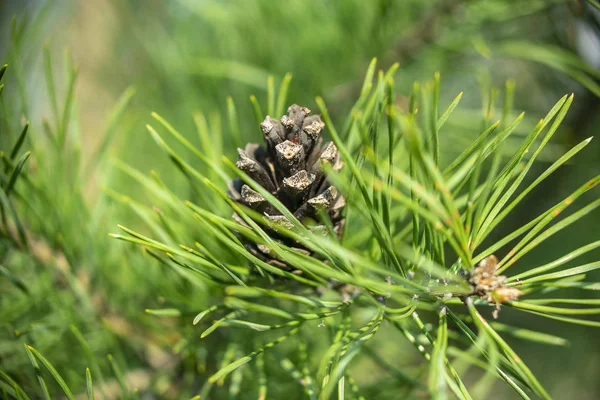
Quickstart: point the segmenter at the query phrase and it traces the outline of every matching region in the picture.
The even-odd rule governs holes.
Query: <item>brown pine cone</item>
[[[288,108],[288,113],[279,120],[267,116],[260,126],[266,142],[266,148],[257,144],[249,143],[244,150],[238,149],[239,157],[236,165],[280,201],[304,224],[312,231],[327,232],[326,226],[318,223],[319,208],[324,210],[329,218],[337,235],[341,236],[344,223],[342,211],[345,206],[345,200],[334,186],[329,183],[322,168],[323,163],[331,165],[334,171],[339,171],[343,165],[336,147],[333,142],[323,143],[321,132],[325,125],[318,115],[308,116],[310,112],[309,108],[293,105]],[[261,195],[238,178],[230,182],[228,193],[231,199],[261,213],[271,221],[291,228],[291,222],[274,207]],[[246,242],[247,248],[256,255],[270,263],[285,268],[289,268],[286,264],[272,257],[267,247]],[[289,246],[302,250],[307,254],[313,254],[296,242],[271,230],[269,232],[275,239]],[[241,221],[239,215],[233,214],[236,220]]]

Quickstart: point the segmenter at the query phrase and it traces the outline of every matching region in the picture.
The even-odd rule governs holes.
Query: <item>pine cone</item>
[[[325,125],[318,115],[308,116],[310,112],[309,108],[293,105],[288,108],[288,114],[277,120],[267,116],[260,126],[266,142],[266,148],[254,143],[248,144],[244,150],[238,149],[239,157],[236,165],[280,201],[304,224],[312,231],[326,233],[326,226],[317,224],[319,209],[325,210],[339,238],[345,223],[341,213],[345,205],[345,200],[334,186],[329,183],[322,168],[323,163],[331,165],[334,171],[339,171],[343,165],[336,147],[333,142],[322,143],[321,132]],[[291,222],[274,207],[261,195],[252,189],[239,178],[229,182],[228,193],[231,199],[261,213],[269,220],[291,228]],[[262,259],[274,265],[289,269],[286,264],[273,258],[265,246],[247,243],[247,248]],[[269,234],[275,239],[289,246],[302,250],[307,254],[313,254],[296,242],[271,230]],[[243,223],[238,215],[234,214],[233,218]]]

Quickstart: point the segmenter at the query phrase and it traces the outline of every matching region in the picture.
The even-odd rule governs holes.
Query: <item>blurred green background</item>
[[[193,303],[201,310],[208,302],[206,293],[184,293],[179,282],[170,282],[136,251],[106,237],[116,223],[143,226],[132,210],[104,196],[102,188],[107,186],[149,206],[152,198],[114,164],[118,159],[144,172],[155,169],[181,197],[192,195],[186,180],[174,169],[144,129],[155,110],[195,142],[194,115],[204,114],[214,135],[221,135],[224,154],[232,158],[236,151],[225,115],[229,95],[236,104],[243,141],[260,141],[249,98],[252,93],[265,105],[268,75],[273,75],[277,85],[288,71],[293,76],[288,101],[315,108],[314,96],[323,95],[335,119],[343,119],[358,95],[369,61],[376,56],[382,69],[400,63],[396,77],[399,105],[405,105],[414,81],[427,81],[438,70],[442,77],[441,104],[447,104],[461,91],[466,92],[460,106],[442,133],[443,159],[448,160],[467,145],[481,129],[486,101],[492,88],[503,88],[507,79],[516,81],[515,110],[526,110],[525,121],[514,139],[514,146],[563,94],[573,92],[576,99],[567,119],[529,176],[533,177],[572,145],[598,133],[600,126],[600,14],[584,1],[512,0],[434,1],[394,0],[132,0],[48,1],[0,0],[0,62],[12,65],[6,91],[26,100],[5,106],[32,121],[31,138],[44,150],[43,118],[53,118],[42,69],[45,45],[53,59],[59,97],[64,94],[69,80],[63,73],[66,47],[79,69],[75,91],[73,152],[62,154],[64,164],[71,157],[80,157],[87,172],[80,184],[63,187],[63,192],[82,189],[82,208],[72,200],[57,200],[55,212],[63,217],[61,242],[73,249],[72,258],[86,265],[86,278],[98,295],[89,313],[71,309],[77,303],[68,290],[41,301],[53,288],[34,267],[22,273],[40,278],[40,304],[20,309],[13,303],[1,302],[5,321],[15,321],[14,313],[34,312],[32,319],[23,318],[22,325],[32,329],[38,348],[69,380],[82,383],[82,370],[67,371],[71,362],[64,346],[78,346],[66,330],[69,323],[91,327],[86,336],[95,354],[114,353],[130,370],[156,370],[174,361],[166,349],[189,332],[189,322],[164,327],[165,321],[150,318],[142,311],[168,301]],[[503,322],[560,335],[572,341],[569,347],[554,347],[509,340],[555,398],[599,399],[600,395],[600,341],[595,330],[503,310]],[[600,171],[600,146],[597,138],[578,158],[537,189],[495,238],[537,215]],[[597,211],[577,226],[555,236],[520,264],[540,265],[600,236],[600,215]],[[6,334],[0,343],[0,362],[11,372],[30,367],[25,359],[15,356],[10,337],[16,324],[0,322]],[[134,93],[130,103],[115,129],[105,125],[111,109],[122,97]],[[394,348],[406,350],[383,334],[376,347],[402,358],[416,358]],[[356,367],[365,383],[382,367],[361,362]],[[91,162],[109,134],[108,157],[100,163]],[[493,398],[514,398],[508,389],[499,384]],[[145,346],[141,351],[134,335],[144,336]],[[600,252],[594,251],[584,261],[596,261]],[[586,198],[597,198],[600,192],[594,189]],[[170,384],[153,378],[154,386]],[[501,116],[500,105],[492,120]]]

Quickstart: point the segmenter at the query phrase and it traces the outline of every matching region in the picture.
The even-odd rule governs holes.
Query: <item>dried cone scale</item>
[[[329,183],[323,171],[323,164],[329,164],[335,171],[339,171],[343,165],[336,147],[332,142],[323,143],[321,132],[325,125],[318,115],[309,116],[310,112],[309,108],[293,105],[288,108],[288,113],[279,120],[267,116],[260,125],[266,144],[266,148],[256,144],[249,143],[244,150],[238,149],[239,158],[235,165],[280,201],[302,222],[312,230],[318,232],[327,232],[327,228],[317,223],[321,209],[328,216],[336,234],[341,235],[344,222],[341,214],[346,202],[336,188]],[[291,222],[274,207],[260,194],[252,189],[239,178],[229,182],[229,196],[235,201],[245,205],[262,214],[271,221],[291,228]],[[247,243],[248,249],[256,255],[270,263],[283,268],[289,268],[286,264],[271,257],[268,247]],[[270,231],[273,238],[309,254],[311,253],[295,241]],[[234,218],[241,222],[240,217],[234,213]]]

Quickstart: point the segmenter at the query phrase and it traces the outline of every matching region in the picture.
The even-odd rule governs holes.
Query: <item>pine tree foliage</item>
[[[76,89],[78,70],[67,52],[63,83],[50,50],[43,52],[45,84],[50,110],[39,123],[30,124],[21,52],[27,25],[15,19],[11,30],[15,47],[0,72],[1,149],[0,214],[0,394],[7,399],[64,398],[203,398],[406,398],[417,397],[474,399],[492,397],[503,383],[519,398],[551,398],[536,374],[509,344],[515,338],[551,346],[565,346],[567,341],[544,330],[523,329],[505,317],[513,311],[559,323],[599,327],[597,301],[584,294],[600,289],[600,283],[586,276],[600,267],[600,262],[578,262],[598,251],[599,239],[577,248],[563,248],[565,254],[541,265],[527,261],[537,246],[594,214],[600,200],[585,202],[600,181],[598,176],[573,185],[572,193],[507,233],[508,221],[555,172],[585,150],[591,137],[566,150],[538,175],[536,167],[575,99],[565,94],[536,125],[513,112],[514,84],[510,80],[501,95],[491,90],[478,137],[452,160],[444,160],[443,136],[458,136],[451,123],[461,109],[462,92],[450,104],[440,104],[441,80],[438,73],[428,82],[415,83],[406,103],[395,86],[399,65],[380,71],[372,61],[353,107],[329,115],[333,105],[319,97],[309,106],[320,135],[331,142],[318,151],[307,141],[308,165],[321,180],[316,195],[333,187],[345,200],[344,208],[314,207],[308,220],[298,211],[310,197],[298,199],[271,190],[241,163],[225,156],[225,132],[246,153],[239,126],[255,126],[254,144],[267,137],[266,152],[275,152],[264,122],[285,127],[299,109],[286,94],[294,81],[286,74],[277,90],[274,77],[268,77],[266,105],[251,96],[252,117],[236,109],[243,99],[228,98],[225,129],[218,118],[195,115],[196,137],[154,112],[146,131],[178,171],[179,177],[137,171],[126,157],[106,158],[109,139],[125,130],[123,120],[135,90],[126,89],[107,117],[104,140],[90,159],[82,158]],[[550,50],[505,43],[506,55],[542,60],[573,76],[593,92],[598,84],[581,73],[582,64]],[[134,198],[121,194],[112,181],[113,173],[129,177],[146,195]],[[104,195],[91,200],[84,191],[99,167],[111,171],[103,177]],[[110,235],[126,244],[96,234],[107,230],[105,221],[116,216],[129,222]],[[290,122],[286,140],[304,145],[303,131]],[[386,371],[386,376],[364,378],[370,364]],[[328,148],[337,150],[335,160],[314,160]],[[295,170],[289,169],[273,178],[281,187]],[[184,196],[173,180],[187,180],[189,190]],[[492,14],[499,1],[479,11]],[[501,108],[501,120],[494,122],[493,109]],[[576,289],[577,296],[562,295],[562,289]],[[531,13],[546,2],[531,2]],[[273,222],[272,215],[282,216],[286,223]],[[240,197],[230,191],[234,179]],[[138,304],[148,304],[144,316]]]
[[[157,114],[157,127],[147,126],[152,137],[205,197],[200,201],[178,201],[165,185],[140,180],[157,196],[171,199],[172,221],[197,223],[189,238],[169,234],[176,229],[157,225],[146,235],[125,227],[113,237],[144,246],[159,262],[179,269],[190,278],[222,291],[223,300],[200,312],[193,321],[202,331],[202,339],[223,331],[234,349],[210,375],[199,396],[206,396],[215,384],[261,357],[288,365],[292,379],[300,371],[306,395],[326,399],[347,389],[359,391],[348,371],[352,359],[376,336],[382,325],[389,325],[415,346],[429,365],[428,392],[435,398],[445,398],[449,392],[460,398],[473,397],[448,357],[448,349],[476,357],[470,362],[507,383],[520,397],[550,398],[533,373],[496,330],[494,318],[502,318],[501,308],[511,308],[566,322],[596,326],[597,322],[584,317],[598,313],[585,298],[571,300],[589,307],[546,306],[567,300],[550,298],[553,289],[567,285],[594,290],[598,283],[585,281],[585,274],[600,267],[598,262],[562,269],[564,263],[597,247],[595,243],[570,252],[552,263],[530,268],[526,273],[513,276],[507,270],[547,238],[590,213],[599,205],[598,200],[580,207],[555,223],[564,210],[598,183],[597,177],[586,182],[565,199],[489,247],[481,246],[486,239],[537,185],[591,142],[589,138],[571,149],[526,187],[521,186],[535,159],[559,127],[574,98],[566,94],[530,132],[521,146],[509,158],[502,157],[499,150],[523,118],[489,124],[474,143],[448,165],[439,165],[439,136],[461,97],[439,112],[440,75],[412,93],[409,111],[395,105],[393,78],[396,68],[380,72],[375,80],[375,62],[371,63],[362,92],[338,134],[321,97],[315,103],[347,168],[338,171],[329,163],[321,164],[329,179],[348,199],[347,219],[350,232],[339,241],[333,228],[323,235],[308,229],[265,184],[252,180],[243,165],[218,156],[210,159]],[[289,224],[277,224],[250,204],[232,201],[223,190],[232,173],[289,220]],[[165,133],[197,155],[220,179],[210,180],[171,147]],[[258,244],[296,273],[266,262],[244,246],[244,240]],[[287,342],[309,343],[309,368],[297,364],[297,349]],[[257,340],[243,346],[234,339],[239,329],[252,331]],[[240,217],[237,221],[215,210],[221,202]],[[510,115],[511,89],[506,92],[504,116]],[[329,338],[325,341],[311,339],[327,326]],[[535,331],[530,335],[551,342],[561,340]],[[357,310],[370,314],[367,322],[356,320]],[[495,254],[507,243],[512,250],[498,258]],[[153,314],[184,313],[184,310],[153,310]],[[317,258],[298,250],[298,246],[309,249]],[[297,245],[275,240],[282,235]],[[494,317],[485,317],[489,308],[495,309]],[[333,282],[344,290],[330,290]],[[239,385],[239,374],[231,382]]]

